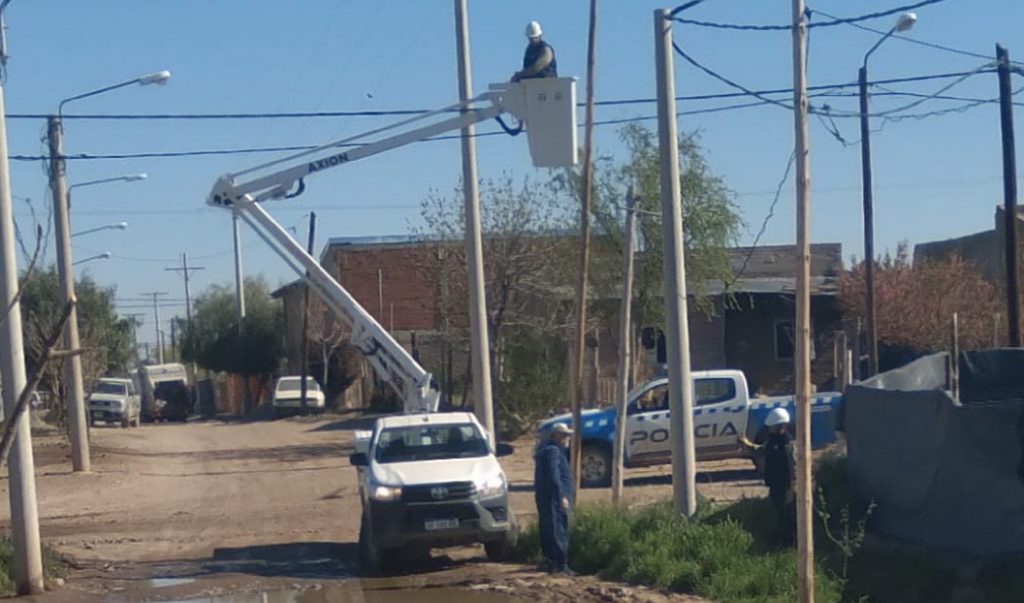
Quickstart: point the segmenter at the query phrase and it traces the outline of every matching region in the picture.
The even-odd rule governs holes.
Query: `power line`
[[[684,24],[708,28],[741,31],[756,31],[760,32],[779,31],[789,31],[793,28],[791,24],[779,25],[745,24],[715,22],[680,18],[673,15],[700,2],[692,2],[672,10],[671,20]],[[848,18],[832,18],[828,21],[814,22],[807,25],[808,29],[819,27],[829,27],[847,24],[853,24],[858,22],[880,18],[913,10],[926,6],[940,3],[948,0],[923,0],[916,3],[881,11]]]

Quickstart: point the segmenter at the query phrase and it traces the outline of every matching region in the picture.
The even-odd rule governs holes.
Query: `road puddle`
[[[280,590],[244,593],[193,599],[185,599],[165,603],[408,603],[412,601],[419,603],[526,603],[526,600],[489,592],[479,592],[447,588],[395,589],[365,589],[359,584],[313,589],[299,590]]]
[[[147,586],[153,589],[175,587],[190,584],[195,582],[195,578],[154,578],[149,580]]]

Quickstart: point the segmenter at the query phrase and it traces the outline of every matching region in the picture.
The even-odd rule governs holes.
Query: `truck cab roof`
[[[413,414],[389,416],[378,419],[378,424],[381,429],[396,427],[405,427],[419,425],[454,424],[477,423],[475,416],[471,413],[465,412],[447,412],[445,413],[417,413]]]

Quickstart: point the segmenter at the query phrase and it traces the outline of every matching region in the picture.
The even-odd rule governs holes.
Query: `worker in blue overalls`
[[[557,63],[554,50],[549,44],[542,39],[542,30],[540,24],[536,21],[531,21],[528,25],[525,33],[529,43],[525,51],[522,70],[515,73],[511,78],[513,82],[533,78],[552,78],[557,77]]]
[[[551,429],[547,441],[540,444],[535,453],[535,476],[534,480],[535,500],[538,512],[538,523],[541,546],[544,557],[542,568],[553,573],[574,575],[568,565],[569,531],[569,514],[574,496],[574,484],[568,461],[567,452],[570,438],[573,432],[566,424],[558,423]]]

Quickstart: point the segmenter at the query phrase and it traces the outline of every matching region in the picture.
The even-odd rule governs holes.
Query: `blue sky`
[[[167,86],[126,88],[68,105],[67,114],[267,112],[436,108],[457,99],[452,0],[219,0],[92,0],[14,0],[7,11],[9,64],[5,91],[8,114],[51,113],[63,98],[164,68],[175,74]],[[115,259],[80,265],[102,283],[116,285],[124,312],[145,312],[134,299],[143,291],[167,291],[175,301],[184,298],[180,275],[167,271],[184,252],[205,269],[194,276],[193,292],[233,279],[229,214],[205,206],[205,197],[217,176],[275,158],[266,154],[183,158],[68,161],[69,183],[147,171],[147,181],[76,189],[72,214],[74,232],[123,220],[131,223],[127,231],[106,231],[74,239],[77,259],[110,250]],[[1002,195],[998,109],[992,104],[961,113],[890,123],[873,136],[878,247],[950,237],[990,228]],[[304,196],[268,207],[280,222],[303,233],[310,209],[319,214],[317,250],[331,236],[402,234],[419,221],[419,202],[432,190],[449,193],[461,175],[457,141],[423,143],[330,171],[308,181]],[[67,121],[65,129],[66,154],[197,150],[322,143],[390,122],[375,117],[226,121]],[[749,243],[765,217],[792,147],[792,114],[782,108],[769,106],[680,118],[680,130],[701,130],[711,165],[735,191],[748,231],[741,242]],[[475,91],[507,78],[521,60],[524,24],[539,19],[557,53],[561,74],[579,76],[582,97],[588,3],[583,0],[476,1],[469,3]],[[642,0],[601,1],[596,89],[598,100],[654,97],[652,11],[664,3]],[[816,120],[812,121],[813,240],[842,243],[845,256],[862,254],[859,146],[844,147]],[[784,88],[792,84],[788,33],[731,32],[676,25],[675,38],[686,51],[721,73],[752,88]],[[1016,0],[953,0],[920,9],[918,25],[908,37],[992,55],[996,41],[1010,45],[1011,57],[1024,61],[1024,44],[1014,47],[1024,18],[1024,4]],[[864,53],[878,35],[843,26],[812,31],[809,84],[852,82]],[[892,40],[871,57],[872,80],[974,69],[985,61]],[[530,166],[524,140],[492,136],[477,143],[481,176],[547,177]],[[783,24],[788,19],[789,1],[712,0],[688,13],[693,19]],[[274,285],[292,280],[287,268],[250,232],[243,233],[246,274],[262,273]],[[49,203],[43,166],[37,162],[14,161],[11,170],[14,195],[29,198],[44,212]],[[13,118],[7,123],[11,155],[39,155],[44,122]],[[794,198],[788,184],[761,243],[790,243],[794,236]],[[691,95],[731,91],[676,58],[676,94]],[[892,7],[897,0],[818,0],[809,7],[844,17]],[[959,84],[949,94],[987,99],[997,94],[996,76],[986,73]],[[598,109],[598,120],[654,115],[654,104]],[[621,152],[614,126],[596,130],[598,152]],[[836,119],[841,135],[850,142],[858,140],[856,119]],[[933,92],[946,81],[893,85],[903,91]],[[908,102],[907,98],[875,97],[872,108],[878,112]],[[709,108],[737,101],[680,102],[679,111]],[[829,102],[838,111],[856,111],[854,98],[832,98]],[[24,225],[29,220],[24,201],[16,198],[16,218]],[[913,113],[952,107],[959,103],[929,102]],[[183,307],[165,307],[161,318],[184,312]],[[139,335],[152,340],[149,316]],[[893,17],[868,23],[887,30]]]

